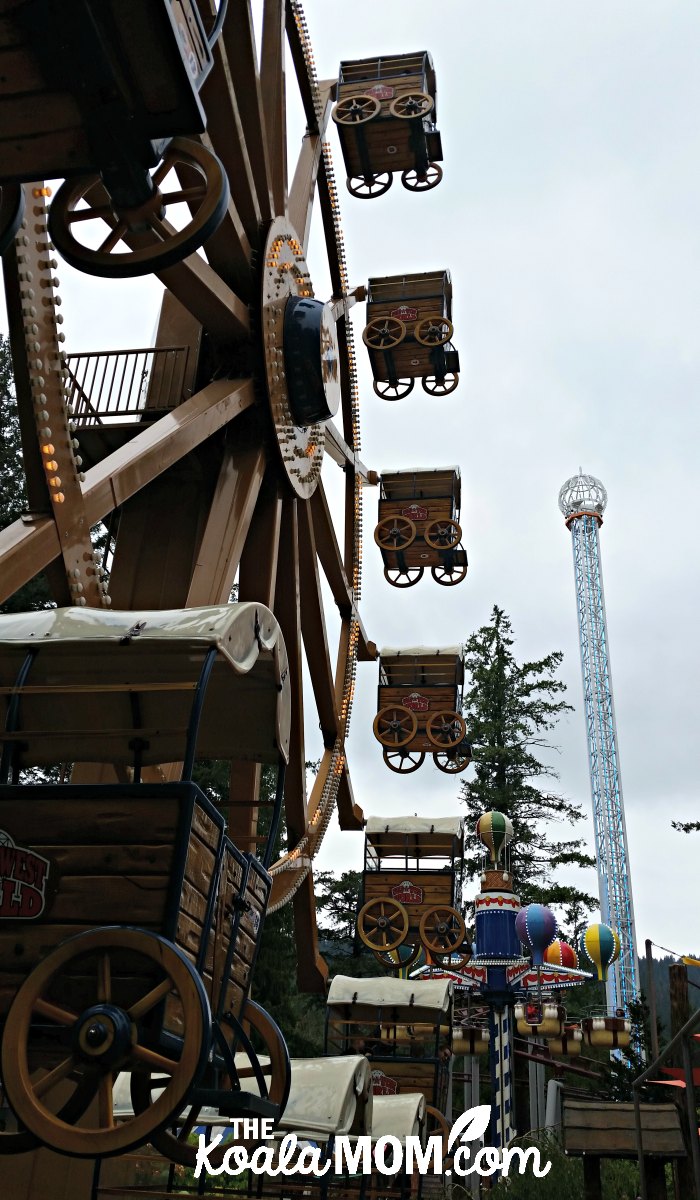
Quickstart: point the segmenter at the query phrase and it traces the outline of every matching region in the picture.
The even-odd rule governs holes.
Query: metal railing
[[[147,414],[159,415],[178,407],[185,397],[183,393],[189,350],[188,346],[176,346],[67,354],[64,361],[68,373],[67,384],[68,397],[73,409],[73,419],[77,426],[91,426],[135,421]]]
[[[640,1090],[643,1085],[657,1076],[659,1070],[668,1059],[680,1050],[682,1059],[685,1085],[685,1098],[695,1191],[695,1200],[700,1200],[700,1142],[696,1107],[692,1050],[696,1030],[700,1025],[700,1011],[697,1011],[681,1029],[654,1062],[632,1082],[635,1114],[635,1126],[640,1174],[641,1194],[642,1200],[648,1200],[643,1149],[640,1101]]]

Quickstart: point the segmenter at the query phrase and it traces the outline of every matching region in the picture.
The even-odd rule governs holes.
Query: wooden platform
[[[634,1103],[589,1101],[563,1096],[562,1125],[564,1149],[569,1156],[593,1156],[637,1159]],[[643,1104],[641,1110],[644,1157],[685,1158],[687,1154],[680,1123],[678,1109],[671,1103]]]

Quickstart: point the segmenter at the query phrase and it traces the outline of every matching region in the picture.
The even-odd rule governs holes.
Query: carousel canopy
[[[132,763],[134,738],[143,742],[142,763],[159,764],[181,761],[200,672],[210,649],[216,651],[203,705],[196,752],[202,757],[252,760],[273,763],[288,757],[290,729],[290,685],[286,651],[281,631],[272,613],[260,603],[243,603],[178,610],[120,612],[76,607],[0,616],[0,729],[0,740],[21,743],[21,765],[42,765],[70,761]]]

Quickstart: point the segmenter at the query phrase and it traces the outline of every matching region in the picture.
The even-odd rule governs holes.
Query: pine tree
[[[536,661],[519,663],[514,655],[511,622],[505,612],[494,605],[489,623],[470,637],[466,645],[465,662],[469,684],[465,691],[464,710],[468,735],[473,746],[474,774],[462,784],[461,797],[473,828],[480,814],[493,808],[510,817],[514,830],[510,861],[523,904],[536,901],[563,908],[563,926],[574,936],[586,921],[586,913],[597,907],[597,899],[575,887],[556,882],[556,869],[567,864],[585,868],[595,866],[595,860],[585,852],[583,840],[570,837],[554,838],[550,826],[557,823],[572,828],[582,817],[580,806],[551,790],[548,783],[559,777],[540,755],[555,748],[548,737],[563,713],[573,711],[564,699],[565,684],[556,677],[563,657],[557,650]],[[475,839],[467,839],[466,871],[476,875],[481,869],[482,851]]]

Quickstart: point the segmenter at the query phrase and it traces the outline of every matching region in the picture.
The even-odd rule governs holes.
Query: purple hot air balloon
[[[534,902],[522,909],[518,914],[515,924],[516,932],[522,943],[528,947],[531,952],[533,965],[540,967],[543,963],[543,955],[546,948],[555,937],[557,930],[557,923],[553,912],[548,907]]]

